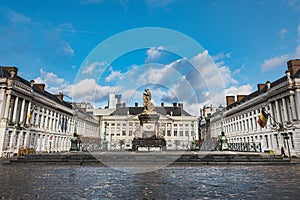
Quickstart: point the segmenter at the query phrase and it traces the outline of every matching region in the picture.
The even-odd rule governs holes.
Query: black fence
[[[233,151],[250,152],[262,152],[262,150],[261,143],[259,143],[253,142],[249,143],[245,142],[247,143],[228,143],[228,146],[229,150]]]

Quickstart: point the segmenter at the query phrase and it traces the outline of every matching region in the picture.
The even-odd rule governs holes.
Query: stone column
[[[37,112],[35,123],[35,127],[38,127],[39,126],[40,112],[40,107],[39,109],[38,107]]]
[[[53,111],[49,111],[49,127],[48,128],[49,130],[53,130],[52,125],[52,121],[53,117],[52,119]]]
[[[276,119],[279,124],[281,122],[280,113],[279,109],[278,100],[275,101],[276,113]]]
[[[2,119],[4,115],[5,111],[5,107],[6,103],[5,105],[6,99],[6,90],[3,88],[1,88],[0,91],[0,119]]]
[[[23,131],[19,132],[18,132],[17,136],[16,134],[17,138],[17,149],[21,148],[20,147],[21,142],[23,134]]]
[[[20,123],[27,122],[25,121],[24,120],[24,116],[25,102],[27,100],[23,99],[22,101],[20,113],[20,120],[19,118]]]
[[[270,119],[268,120],[270,120],[270,124],[274,124],[274,119],[273,121],[274,115],[274,109],[272,103],[273,102],[269,102],[270,112],[269,114],[271,115]]]
[[[16,118],[17,113],[18,101],[19,98],[16,96],[15,103],[14,101],[13,114],[12,121],[16,123],[17,123]]]
[[[296,89],[295,98],[295,104],[296,108],[295,111],[296,120],[299,120],[300,116],[300,111],[299,113],[300,107],[300,89]]]
[[[45,108],[42,108],[40,111],[43,113],[38,117],[41,117],[40,122],[40,128],[43,128],[44,124],[44,114]]]
[[[290,100],[291,108],[292,120],[297,120],[297,116],[295,104],[294,96],[294,92],[292,91],[291,91],[289,96]]]
[[[11,96],[11,94],[7,94],[6,98],[5,109],[4,114],[4,118],[7,119],[8,117],[10,104]]]
[[[44,115],[45,120],[44,129],[49,129],[48,125],[49,111],[50,110],[46,109],[45,116]]]
[[[15,136],[16,138],[16,134],[15,130],[11,132],[11,135],[9,143],[9,148],[12,153],[13,150],[14,142]]]
[[[289,121],[287,111],[287,109],[285,97],[283,97],[282,100],[283,104],[283,108],[284,120],[282,121]]]
[[[28,116],[28,115],[31,111],[31,101],[29,101],[28,106],[26,120],[26,124],[29,125]],[[31,116],[31,120],[33,117],[34,116]]]
[[[24,146],[24,148],[28,148],[29,147],[28,142],[29,144],[29,138],[30,132],[26,132],[28,133],[25,133]]]

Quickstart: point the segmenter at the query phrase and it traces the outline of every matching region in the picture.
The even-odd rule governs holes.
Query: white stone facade
[[[17,75],[18,69],[15,67],[0,67],[0,142],[0,157],[8,157],[18,153],[20,148],[29,148],[34,149],[36,153],[49,152],[62,152],[69,151],[71,143],[70,140],[74,132],[75,120],[74,116],[75,112],[71,104],[63,101],[63,95],[53,95],[44,90],[45,84],[34,84],[34,81],[29,82],[18,76]],[[79,117],[77,129],[85,134],[99,137],[99,126],[96,120],[91,122],[86,117],[82,118]],[[34,109],[29,120],[28,115],[33,107]],[[92,124],[93,128],[90,128],[90,124]]]
[[[284,147],[287,152],[289,146],[292,155],[300,156],[300,60],[293,60],[288,62],[288,69],[285,76],[271,83],[269,81],[265,84],[258,84],[258,90],[249,95],[238,98],[238,100],[230,103],[224,111],[213,115],[210,120],[210,130],[211,137],[219,137],[222,126],[227,138],[230,143],[238,143],[245,142],[247,143],[260,142],[262,146],[262,150],[274,150],[275,154],[280,154],[280,148]],[[271,116],[268,120],[266,128],[261,128],[257,122],[260,112],[263,107]],[[284,139],[284,132],[288,135],[288,140]]]
[[[132,143],[133,138],[135,137],[136,131],[140,126],[140,122],[137,115],[132,115],[129,111],[124,115],[104,115],[100,116],[100,125],[101,139],[103,142],[103,147],[109,150],[131,149]],[[158,128],[161,135],[163,135],[166,141],[166,145],[168,150],[186,150],[192,147],[195,141],[195,140],[199,140],[198,135],[198,120],[196,116],[191,116],[183,115],[181,116],[161,115],[161,113],[158,122]]]

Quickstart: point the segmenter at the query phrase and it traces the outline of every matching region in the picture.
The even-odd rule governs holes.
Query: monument
[[[145,89],[145,91],[143,94],[143,103],[144,109],[142,113],[138,115],[138,116],[140,123],[135,132],[135,136],[132,142],[132,150],[137,151],[139,147],[147,147],[149,151],[152,147],[158,147],[162,150],[165,150],[166,146],[166,142],[159,130],[158,123],[159,117],[160,117],[155,111],[154,105],[153,105],[152,101],[152,97],[151,93],[149,89]]]

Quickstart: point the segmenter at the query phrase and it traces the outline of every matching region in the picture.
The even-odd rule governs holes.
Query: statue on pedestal
[[[140,125],[136,127],[136,129],[134,133],[134,138],[132,141],[132,149],[137,152],[139,147],[147,147],[149,152],[151,147],[152,148],[154,147],[158,147],[162,150],[166,149],[166,142],[163,136],[163,131],[159,129],[158,125],[158,121],[160,116],[154,110],[154,106],[152,102],[151,101],[152,98],[151,93],[149,89],[145,89],[145,91],[143,94],[143,103],[144,109],[142,113],[138,115],[139,121],[140,121]]]
[[[144,110],[142,114],[149,114],[153,113],[154,109],[154,106],[152,102],[151,101],[152,98],[150,90],[147,88],[146,90],[145,88],[145,93],[143,93],[143,102]]]

